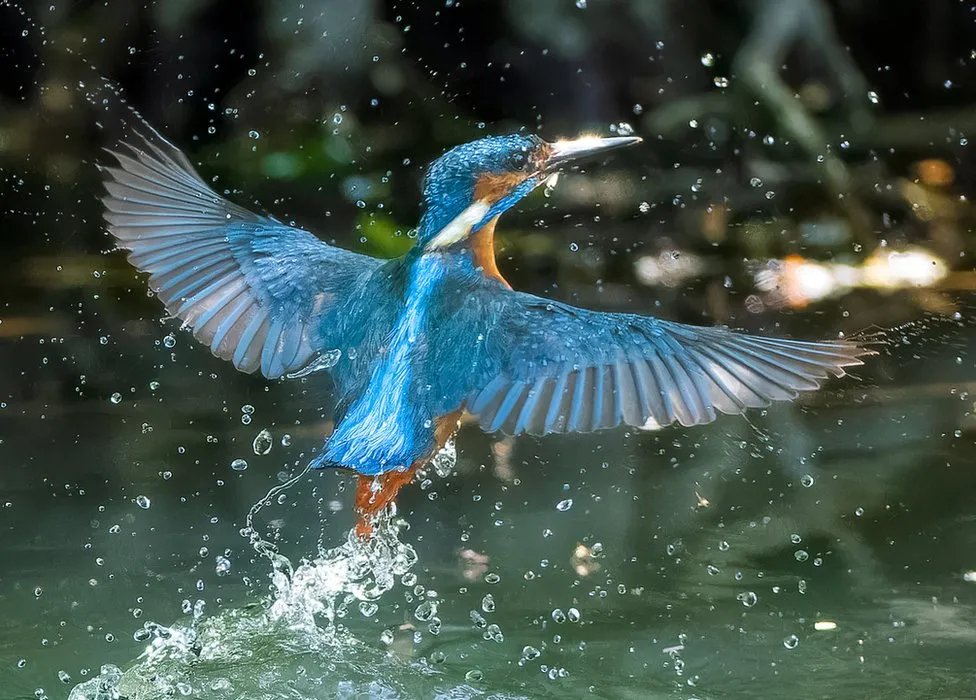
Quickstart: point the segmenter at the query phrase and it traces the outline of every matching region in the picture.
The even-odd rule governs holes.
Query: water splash
[[[429,465],[439,477],[445,478],[451,475],[455,468],[457,461],[457,454],[455,442],[452,437],[445,444],[433,457]]]
[[[379,519],[374,526],[373,536],[367,540],[362,539],[351,529],[344,543],[336,548],[322,552],[313,560],[305,562],[291,572],[276,571],[272,578],[277,595],[267,612],[271,620],[314,625],[316,617],[324,620],[333,627],[337,619],[345,616],[348,607],[352,602],[374,601],[394,586],[398,578],[409,571],[417,561],[417,554],[413,547],[398,538],[402,523],[389,512]]]
[[[304,367],[297,371],[285,375],[287,379],[294,379],[306,377],[314,373],[329,369],[335,366],[339,361],[342,354],[341,350],[335,349],[320,354]]]
[[[353,693],[374,696],[401,695],[402,689],[375,678],[386,678],[395,672],[407,679],[434,674],[430,668],[419,663],[403,664],[382,650],[359,641],[341,623],[351,605],[376,601],[418,562],[415,548],[399,539],[405,524],[391,507],[376,521],[372,538],[363,541],[350,529],[341,545],[330,549],[320,548],[317,556],[296,566],[259,532],[255,519],[264,508],[276,502],[276,496],[301,481],[309,471],[308,466],[286,482],[274,487],[251,508],[241,532],[257,553],[271,562],[272,594],[260,602],[243,609],[225,610],[209,618],[196,613],[191,620],[167,626],[147,621],[133,637],[148,644],[136,663],[122,674],[115,666],[104,666],[100,675],[74,688],[68,700],[134,700],[172,696],[220,699],[241,697],[242,684],[248,688],[247,698],[281,697],[254,692],[253,688],[275,686],[274,680],[294,688],[297,673],[312,691],[294,697],[319,697],[325,679],[329,685],[348,684]],[[317,667],[324,675],[316,681],[308,676],[308,666]],[[336,673],[337,664],[342,664],[342,673]]]
[[[355,693],[377,696],[401,695],[402,689],[390,684],[389,675],[396,673],[406,680],[433,675],[433,670],[419,663],[404,664],[380,649],[359,641],[340,623],[352,603],[376,600],[418,561],[414,547],[401,541],[399,534],[405,524],[390,512],[378,521],[371,540],[362,540],[351,529],[341,546],[319,552],[318,556],[295,567],[259,535],[248,533],[257,552],[273,561],[271,597],[244,609],[225,610],[211,617],[196,616],[193,620],[168,626],[148,621],[134,636],[148,643],[138,662],[122,674],[116,667],[104,667],[101,675],[74,688],[68,700],[135,700],[164,697],[198,697],[216,700],[241,697],[242,684],[248,688],[246,698],[278,698],[270,689],[307,684],[309,691],[294,697],[319,697],[324,679],[333,687],[345,683]],[[307,673],[310,666],[323,674],[316,680]],[[253,689],[267,687],[267,695]]]

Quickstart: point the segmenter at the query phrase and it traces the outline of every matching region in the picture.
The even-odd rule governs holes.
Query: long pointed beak
[[[559,141],[550,144],[551,152],[545,163],[546,171],[553,171],[572,161],[603,154],[612,150],[641,143],[642,139],[638,137],[583,137],[579,139]]]

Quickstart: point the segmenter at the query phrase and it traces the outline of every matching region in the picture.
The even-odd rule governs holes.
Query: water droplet
[[[535,659],[541,656],[541,652],[536,648],[532,646],[527,646],[523,647],[521,656],[523,660],[528,661]]]
[[[437,608],[437,604],[433,601],[427,600],[418,605],[414,613],[415,618],[421,621],[428,621],[435,615]]]
[[[215,571],[218,576],[223,576],[230,572],[232,565],[231,560],[227,557],[223,555],[219,555],[215,557]]]
[[[736,595],[737,599],[741,602],[744,607],[754,607],[758,601],[758,597],[756,593],[751,591],[740,593]]]
[[[285,375],[289,379],[302,378],[317,372],[332,368],[338,363],[341,358],[342,354],[341,350],[335,349],[320,354],[307,365],[298,371]]]
[[[564,623],[566,620],[566,616],[564,612],[560,608],[556,608],[551,612],[551,617],[555,622],[560,623]]]
[[[497,584],[502,578],[496,573],[487,573],[484,578],[485,582],[489,584]]]
[[[874,91],[868,91],[867,95],[869,100],[873,104],[879,104],[879,98],[878,94]]]
[[[500,628],[497,624],[490,624],[485,630],[483,634],[483,639],[494,641],[501,644],[504,640],[504,636]]]
[[[809,488],[813,486],[815,482],[815,480],[813,476],[809,474],[804,474],[800,480],[801,485],[805,488]]]
[[[585,10],[587,7],[587,0],[576,0],[575,4],[577,8],[581,10]]]
[[[260,135],[258,131],[254,130],[250,130],[248,133],[249,138],[254,139],[256,140],[260,138]]]
[[[477,669],[473,669],[468,671],[465,675],[465,680],[472,682],[476,682],[482,680],[483,676],[483,672]]]
[[[177,343],[177,340],[174,334],[170,333],[163,337],[162,343],[165,347],[170,349],[175,347]]]
[[[714,64],[714,56],[711,52],[707,52],[701,56],[700,60],[702,65],[708,67],[712,67]]]
[[[114,404],[119,404],[122,400],[122,395],[118,392],[114,392],[110,397],[110,402]]]
[[[561,512],[565,512],[571,509],[573,505],[573,499],[566,499],[559,501],[556,505],[556,510]]]
[[[239,458],[232,460],[230,465],[231,469],[237,471],[243,471],[248,468],[248,464],[246,460]]]
[[[136,505],[142,509],[147,510],[151,507],[151,502],[150,498],[144,495],[138,495],[135,500]]]
[[[789,650],[793,650],[797,647],[799,643],[799,638],[795,635],[791,634],[784,639],[783,643],[785,648]]]
[[[797,562],[805,562],[810,557],[807,551],[800,549],[795,551],[794,556]]]
[[[633,135],[635,130],[632,125],[626,122],[620,122],[616,124],[616,132],[621,136],[629,136]]]
[[[483,597],[481,606],[483,611],[487,613],[491,613],[495,611],[496,605],[494,598],[491,594],[487,594]]]
[[[378,611],[379,607],[376,603],[369,601],[362,601],[359,605],[360,613],[365,617],[369,618],[374,616]]]
[[[713,84],[717,87],[724,88],[728,87],[729,83],[728,78],[720,76],[716,76],[713,80]]]
[[[574,623],[579,622],[581,618],[581,614],[579,610],[574,607],[570,607],[566,612],[566,617],[568,621]]]
[[[252,448],[255,455],[267,455],[271,451],[273,444],[273,439],[269,429],[262,429],[255,437],[252,444]]]
[[[432,459],[431,464],[436,474],[442,478],[450,476],[454,469],[457,459],[456,447],[453,438],[446,442],[444,446]]]

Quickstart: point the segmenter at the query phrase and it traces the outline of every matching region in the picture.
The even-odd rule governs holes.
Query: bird
[[[170,314],[216,355],[242,371],[277,381],[326,370],[334,383],[335,427],[308,465],[313,469],[342,468],[356,474],[356,531],[366,539],[402,489],[456,433],[463,414],[471,414],[484,431],[509,435],[589,432],[627,426],[643,429],[698,425],[817,389],[830,375],[840,377],[870,351],[846,338],[812,341],[748,335],[722,326],[694,326],[650,316],[586,309],[513,289],[496,265],[494,242],[498,217],[571,165],[641,143],[637,136],[587,136],[550,142],[533,133],[488,136],[448,149],[428,167],[422,183],[422,210],[413,246],[401,257],[385,260],[331,245],[305,230],[235,204],[209,187],[187,156],[149,124],[126,128],[98,165],[103,175],[106,228]]]

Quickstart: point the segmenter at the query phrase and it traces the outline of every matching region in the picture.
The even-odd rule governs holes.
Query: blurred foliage
[[[318,219],[323,205],[341,210],[335,224],[347,226],[355,217],[350,207],[364,197],[348,180],[388,185],[370,197],[385,200],[398,229],[407,229],[417,221],[416,188],[421,167],[449,145],[486,133],[529,127],[551,137],[628,122],[651,142],[644,151],[624,154],[613,163],[639,179],[627,195],[627,207],[638,221],[627,238],[645,241],[659,221],[640,221],[638,203],[654,202],[656,218],[668,217],[670,239],[680,246],[708,247],[716,237],[702,237],[704,211],[718,206],[729,210],[728,226],[775,217],[785,224],[770,242],[753,251],[737,236],[718,237],[731,253],[796,252],[806,246],[794,225],[836,214],[848,231],[832,249],[885,238],[891,243],[924,241],[929,231],[898,183],[916,180],[915,163],[937,159],[955,174],[947,195],[968,191],[976,180],[965,134],[975,125],[976,83],[968,79],[972,62],[970,3],[941,1],[893,8],[879,0],[741,0],[624,0],[440,3],[357,0],[259,2],[162,0],[154,3],[22,3],[30,22],[14,9],[0,6],[4,70],[0,78],[0,155],[5,168],[25,169],[47,182],[69,184],[91,174],[77,162],[100,137],[75,85],[97,79],[80,58],[124,88],[127,100],[177,142],[192,149],[222,178],[281,210]],[[974,214],[963,205],[955,218],[967,231]],[[945,256],[957,257],[965,246],[940,241]]]

